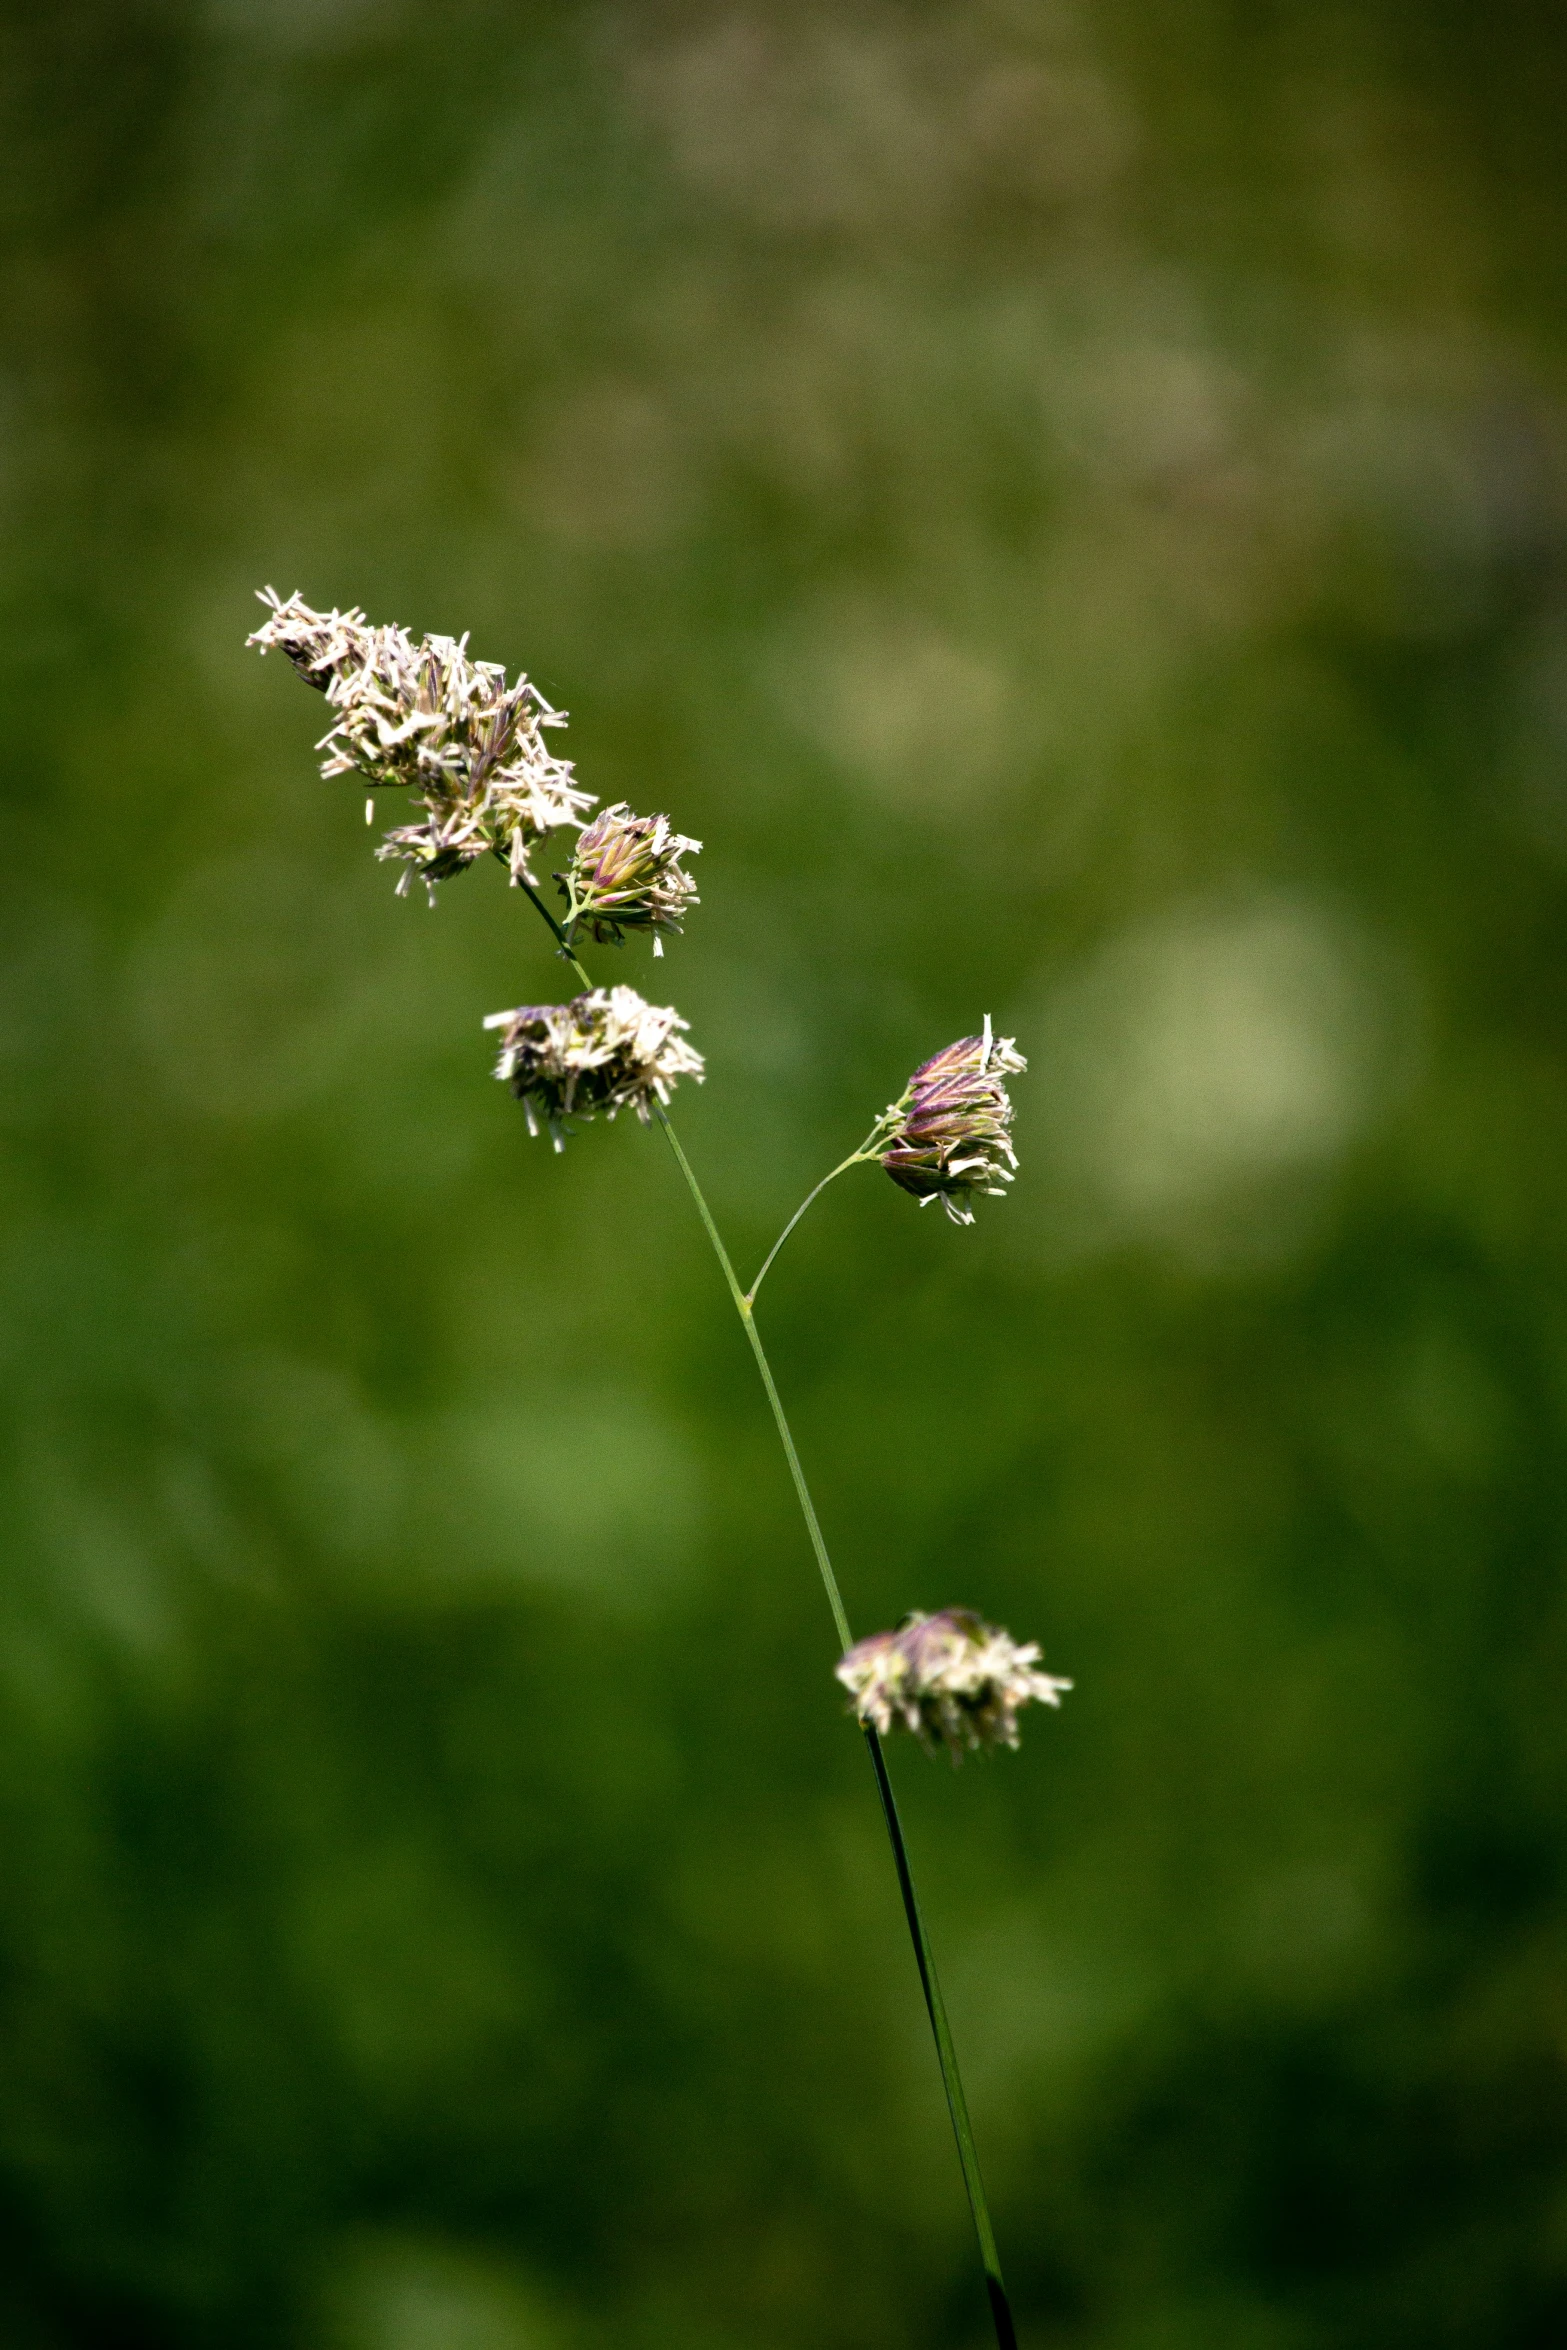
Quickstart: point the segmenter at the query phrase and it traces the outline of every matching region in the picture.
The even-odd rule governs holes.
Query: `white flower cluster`
[[[703,1057],[683,1040],[688,1024],[671,1008],[650,1005],[633,989],[624,985],[590,991],[565,1004],[529,1006],[488,1016],[484,1026],[504,1031],[495,1073],[522,1102],[531,1134],[539,1134],[541,1119],[557,1151],[563,1148],[570,1118],[609,1117],[628,1105],[647,1124],[654,1102],[667,1103],[673,1085],[682,1077],[704,1078]]]
[[[336,720],[320,744],[323,776],[357,773],[374,787],[409,786],[424,819],[389,831],[377,854],[404,863],[400,894],[416,872],[430,889],[490,851],[506,862],[514,880],[536,881],[528,857],[533,842],[560,826],[580,827],[595,798],[573,786],[571,766],[546,749],[542,730],[566,723],[525,676],[509,686],[502,666],[469,659],[466,641],[436,635],[415,642],[400,626],[371,626],[360,611],[317,613],[296,594],[284,602],[270,588],[260,596],[271,616],[247,641],[262,650],[283,649],[301,677],[325,693]]]
[[[603,809],[579,834],[569,870],[555,876],[567,901],[566,928],[572,932],[580,922],[598,943],[620,944],[628,931],[645,930],[652,934],[654,955],[662,955],[662,933],[680,934],[686,908],[699,903],[695,879],[683,869],[682,857],[701,851],[702,842],[674,832],[666,815],[636,816],[625,802]]]
[[[965,1608],[928,1613],[912,1612],[895,1631],[873,1635],[851,1647],[836,1667],[837,1678],[850,1692],[859,1721],[884,1735],[896,1727],[908,1729],[931,1753],[942,1742],[957,1763],[966,1749],[1018,1745],[1017,1712],[1028,1701],[1057,1706],[1072,1682],[1038,1672],[1039,1646],[1013,1643],[1009,1635]]]

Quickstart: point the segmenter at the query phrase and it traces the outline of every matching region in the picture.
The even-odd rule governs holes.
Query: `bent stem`
[[[725,1276],[738,1313],[744,1327],[765,1388],[842,1646],[845,1651],[854,1643],[852,1633],[815,1509],[771,1369],[755,1322],[750,1299],[742,1291],[701,1189],[666,1112],[660,1106],[656,1113],[694,1201]]]
[[[815,1200],[828,1185],[852,1166],[871,1161],[876,1155],[870,1147],[882,1132],[883,1121],[879,1119],[860,1146],[816,1185],[798,1207],[775,1241],[753,1283],[746,1299],[748,1305],[753,1304],[765,1277],[784,1244]]]
[[[985,2279],[990,2312],[999,2350],[1018,2350],[958,2061],[933,1953],[915,1889],[912,1869],[881,1742],[873,1727],[862,1725],[875,1777],[938,2058]],[[667,1113],[661,1108],[656,1112],[720,1264],[762,1378],[842,1646],[852,1646],[852,1634],[806,1479],[752,1310],[756,1284],[749,1297],[742,1292],[716,1225]],[[803,1213],[802,1206],[774,1250]]]
[[[932,1950],[915,1889],[912,1869],[881,1742],[873,1727],[863,1726],[937,2054],[979,2251],[998,2350],[1017,2350],[1017,2339],[1005,2287],[958,2062]],[[842,1649],[853,1646],[852,1632],[804,1472],[753,1313],[754,1294],[786,1238],[825,1185],[868,1154],[868,1145],[883,1126],[880,1119],[862,1145],[811,1192],[777,1240],[749,1294],[743,1292],[708,1204],[664,1107],[659,1103],[654,1111],[688,1188],[749,1341],[777,1429]],[[535,891],[525,882],[520,883],[556,938],[559,951],[588,988],[593,982],[571,951],[571,939]]]

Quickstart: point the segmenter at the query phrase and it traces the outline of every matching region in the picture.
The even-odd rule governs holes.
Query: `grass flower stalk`
[[[675,1083],[705,1074],[676,1009],[649,1004],[630,986],[598,986],[576,955],[579,934],[617,946],[630,931],[650,935],[656,955],[698,899],[682,860],[701,844],[619,802],[587,822],[592,799],[543,745],[542,730],[564,722],[524,678],[509,686],[502,668],[469,659],[466,641],[371,627],[360,612],[323,614],[267,591],[268,619],[250,642],[285,652],[298,673],[327,697],[335,722],[321,744],[324,777],[353,772],[373,789],[404,787],[421,820],[388,833],[378,853],[425,881],[428,893],[488,852],[500,860],[542,919],[583,992],[565,1004],[532,1004],[492,1015],[484,1025],[502,1031],[496,1073],[520,1100],[531,1134],[546,1132],[558,1152],[579,1123],[628,1109],[661,1128],[715,1254],[769,1404],[841,1647],[837,1671],[866,1742],[932,2032],[983,2268],[997,2350],[1016,2350],[1016,2337],[953,2039],[883,1747],[883,1734],[901,1728],[959,1760],[966,1749],[1017,1744],[1017,1708],[1033,1701],[1055,1706],[1070,1683],[1038,1671],[1038,1651],[963,1608],[911,1613],[898,1628],[857,1643],[755,1313],[757,1293],[784,1245],[821,1192],[856,1164],[876,1164],[923,1206],[939,1198],[952,1221],[969,1225],[978,1196],[1003,1196],[1016,1168],[1006,1078],[1026,1067],[1012,1040],[995,1038],[990,1021],[925,1061],[855,1149],[815,1186],[779,1233],[749,1290],[744,1290],[667,1108]],[[577,834],[569,865],[554,876],[567,905],[563,923],[543,899],[529,858],[537,841],[563,827]]]
[[[912,1866],[880,1735],[869,1721],[861,1725],[872,1768],[935,2047],[977,2243],[998,2350],[1016,2350],[1017,2339],[962,2078],[933,1951],[916,1890]],[[843,1652],[853,1653],[854,1643],[848,1615],[789,1422],[755,1317],[754,1296],[780,1248],[813,1201],[838,1174],[877,1155],[871,1147],[891,1113],[885,1113],[862,1146],[813,1189],[782,1231],[749,1292],[743,1290],[702,1189],[665,1107],[659,1103],[654,1112],[702,1222],[749,1343],[774,1421]],[[556,938],[558,951],[587,986],[592,982],[569,946],[567,933],[532,890],[527,892]]]

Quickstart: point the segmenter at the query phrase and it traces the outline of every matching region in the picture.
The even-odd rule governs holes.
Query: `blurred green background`
[[[5,1473],[0,1481],[0,2339],[19,2350],[977,2350],[986,2328],[957,2171],[864,1757],[831,1680],[832,1630],[738,1328],[663,1146],[625,1119],[550,1156],[490,1076],[484,1014],[560,988],[535,919],[494,867],[402,904],[368,854],[357,789],[315,776],[320,702],[243,646],[260,584],[458,634],[568,707],[582,782],[703,837],[700,911],[666,961],[595,959],[685,1012],[710,1069],[679,1121],[743,1267],[922,1057],[990,1012],[1023,1046],[1017,1189],[961,1233],[864,1170],[826,1195],[770,1280],[763,1317],[858,1628],[961,1600],[1035,1639],[1078,1691],[1009,1755],[959,1773],[896,1756],[1028,2350],[1542,2350],[1567,2338],[1567,1445],[1567,469],[1567,24],[1553,7],[1133,0],[726,0],[536,8],[490,0],[10,0],[0,54],[6,912],[0,942]]]

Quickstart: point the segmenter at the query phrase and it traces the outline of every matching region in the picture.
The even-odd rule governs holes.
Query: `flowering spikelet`
[[[565,928],[583,924],[599,944],[620,943],[629,930],[651,930],[655,955],[662,954],[661,932],[679,935],[685,908],[698,902],[694,878],[681,868],[681,857],[701,850],[701,842],[674,832],[666,816],[636,817],[625,802],[603,809],[579,835],[569,869],[555,876],[568,903]]]
[[[687,1024],[672,1008],[653,1007],[628,985],[590,991],[565,1004],[523,1007],[489,1016],[484,1026],[504,1031],[495,1072],[522,1102],[531,1134],[539,1133],[541,1118],[557,1150],[562,1149],[570,1117],[590,1118],[602,1111],[610,1119],[629,1104],[646,1125],[654,1102],[666,1103],[675,1082],[682,1077],[704,1078],[703,1058],[683,1040]]]
[[[1035,1670],[1040,1653],[1037,1644],[1016,1645],[1005,1631],[987,1624],[973,1610],[949,1609],[930,1614],[913,1611],[895,1631],[873,1635],[852,1647],[836,1666],[836,1677],[849,1690],[858,1719],[884,1735],[897,1726],[912,1731],[930,1753],[943,1743],[957,1764],[965,1749],[1018,1745],[1017,1711],[1032,1700],[1055,1706],[1073,1683]]]
[[[270,588],[260,596],[272,615],[247,641],[262,650],[283,649],[301,677],[325,693],[336,720],[321,744],[323,777],[355,772],[374,787],[409,786],[424,819],[389,831],[377,854],[405,864],[400,895],[416,872],[431,888],[491,850],[507,864],[514,880],[532,881],[530,844],[555,827],[580,824],[594,799],[571,784],[572,766],[547,752],[541,730],[566,723],[525,677],[509,686],[502,666],[469,659],[466,640],[430,635],[416,642],[399,626],[371,627],[360,611],[317,613],[296,594],[284,603]]]
[[[902,1098],[886,1113],[889,1129],[880,1162],[893,1181],[925,1205],[939,1196],[950,1219],[971,1225],[975,1195],[1004,1196],[1018,1162],[1010,1138],[1013,1109],[1003,1079],[1027,1068],[1012,1039],[995,1039],[988,1014],[981,1035],[961,1039],[940,1051],[915,1071]]]

